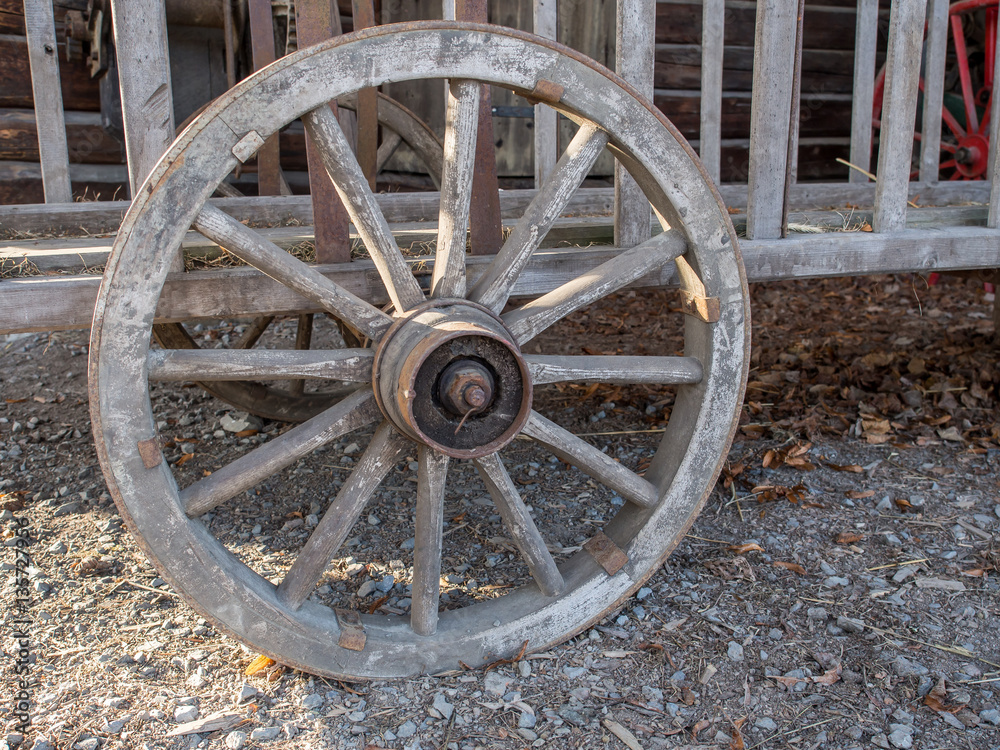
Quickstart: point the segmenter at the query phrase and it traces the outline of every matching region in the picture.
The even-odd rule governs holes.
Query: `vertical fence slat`
[[[642,95],[653,99],[654,38],[656,11],[656,0],[617,0],[616,40],[616,70],[623,78],[637,88]],[[642,191],[634,180],[620,164],[615,164],[615,215],[614,228],[615,244],[619,247],[632,247],[650,238],[651,206]]]
[[[558,151],[558,140],[557,136],[558,112],[543,104],[535,104],[534,109],[534,167],[535,187],[539,189],[557,161]],[[556,40],[557,36],[557,0],[534,0],[533,6],[534,26],[534,33],[545,38]]]
[[[782,209],[787,159],[793,79],[794,44],[798,6],[797,0],[760,0],[757,5],[751,116],[751,132],[749,162],[749,184],[747,214],[747,235],[749,239],[775,239],[781,235]]]
[[[878,22],[878,0],[858,0],[856,26],[850,158],[851,163],[866,170],[870,170],[872,134],[872,122]],[[862,173],[852,169],[849,174],[849,182],[867,182],[868,178]]]
[[[911,0],[892,4],[891,9],[882,115],[879,142],[879,154],[873,223],[875,232],[890,232],[905,229],[907,196],[911,169],[920,66],[914,63],[921,58],[925,12],[925,2]]]
[[[721,124],[722,102],[722,77],[724,60],[725,0],[704,0],[703,5],[701,74],[700,129],[700,156],[710,176],[716,183],[720,183],[721,169]]]
[[[782,201],[781,238],[787,237],[790,204],[789,197],[792,186],[797,180],[801,101],[802,68],[805,0],[799,0],[796,15],[796,29],[794,47],[792,97],[790,107],[786,170]]]
[[[130,187],[133,196],[174,138],[174,120],[165,11],[163,0],[111,0],[116,53],[120,86]]]
[[[249,0],[248,9],[248,20],[250,31],[252,62],[254,70],[259,70],[275,61],[276,57],[274,41],[272,9],[270,0]],[[275,132],[256,153],[257,165],[258,195],[279,195],[281,190],[280,154],[279,137]]]
[[[995,54],[990,120],[994,125],[992,127],[993,135],[990,139],[990,146],[988,176],[991,182],[991,187],[987,223],[987,227],[994,228],[1000,227],[1000,147],[996,134],[998,129],[995,123],[1000,122],[1000,53]],[[995,302],[994,315],[995,323],[999,322],[997,316],[1000,312],[1000,302]]]
[[[25,23],[43,186],[44,198],[47,203],[72,202],[72,192],[70,183],[68,150],[60,80],[58,54],[54,23],[54,15],[51,0],[24,0]]]
[[[922,182],[937,182],[939,177],[940,149],[944,87],[948,32],[949,0],[928,0],[927,36],[926,37],[924,67],[923,113],[921,129],[922,138],[921,143],[919,177]]]

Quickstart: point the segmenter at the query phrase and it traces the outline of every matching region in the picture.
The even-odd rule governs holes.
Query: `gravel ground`
[[[170,590],[127,535],[104,486],[91,441],[85,378],[87,343],[82,333],[10,337],[0,345],[0,498],[4,536],[0,747],[47,748],[526,748],[1000,748],[1000,610],[997,376],[984,294],[975,284],[950,279],[928,289],[907,277],[762,285],[754,288],[755,350],[744,418],[722,479],[689,535],[632,600],[568,643],[485,669],[401,680],[347,684],[268,664],[200,618]],[[220,508],[207,523],[239,556],[269,577],[281,574],[369,437],[362,431],[252,490],[254,502]],[[412,527],[406,519],[416,477],[409,456],[379,493],[317,594],[328,602],[406,613]],[[473,471],[458,470],[446,502],[445,607],[487,596],[526,575]],[[538,406],[639,471],[673,402],[670,390],[568,387],[539,393]],[[194,387],[159,386],[156,413],[181,485],[285,429],[235,413]],[[616,497],[519,440],[503,453],[505,462],[557,556],[568,554],[614,511]],[[676,332],[651,325],[663,292],[626,293],[575,318],[541,344],[569,351],[613,351],[622,342],[676,345]],[[16,543],[21,528],[30,542],[28,632],[31,728],[18,730]],[[214,327],[202,332],[206,339],[228,335]]]

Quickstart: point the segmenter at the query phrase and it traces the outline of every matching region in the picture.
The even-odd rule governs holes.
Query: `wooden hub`
[[[509,443],[520,432],[530,415],[532,390],[528,370],[517,345],[499,318],[487,309],[473,303],[435,300],[420,306],[396,323],[379,344],[373,370],[373,384],[377,402],[385,415],[402,433],[447,455],[460,458],[475,458],[491,454]]]

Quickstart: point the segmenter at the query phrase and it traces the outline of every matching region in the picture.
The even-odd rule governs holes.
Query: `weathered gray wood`
[[[920,67],[913,62],[920,59],[921,54],[925,9],[925,3],[914,0],[910,2],[893,3],[891,9],[881,127],[879,139],[879,152],[874,219],[872,225],[875,232],[891,232],[905,229],[907,192],[911,169]]]
[[[432,635],[437,629],[440,590],[442,542],[444,514],[444,499],[449,459],[447,455],[438,453],[428,446],[420,445],[418,451],[418,476],[414,526],[414,548],[411,602],[411,628],[420,635]]]
[[[82,232],[97,234],[116,231],[129,205],[127,201],[103,201],[54,205],[40,204],[0,205],[0,227],[24,233],[49,233]],[[297,225],[311,225],[313,216],[308,196],[250,197],[237,198],[213,198],[208,202],[240,221],[271,223],[291,222]],[[873,184],[817,183],[800,183],[792,186],[789,205],[794,209],[845,207],[849,206],[873,207],[875,188]],[[984,180],[930,184],[919,181],[909,183],[908,199],[924,206],[946,206],[950,204],[985,203],[989,201],[991,182]],[[433,220],[439,208],[439,194],[428,193],[385,193],[376,195],[376,200],[388,222],[395,223]],[[613,216],[613,188],[581,188],[572,197],[564,213]],[[504,219],[519,219],[538,191],[530,189],[502,191],[500,198]],[[746,207],[747,185],[721,185],[719,190],[728,207]]]
[[[371,382],[373,354],[372,349],[300,350],[241,349],[182,350],[152,350],[147,358],[150,381],[242,380],[289,379],[297,378],[326,379],[354,382]]]
[[[927,0],[927,28],[923,62],[923,112],[921,130],[919,179],[926,182],[937,182],[940,174],[942,112],[944,92],[944,78],[947,59],[949,0]]]
[[[866,232],[833,232],[825,234],[794,235],[785,241],[742,241],[740,245],[749,282],[875,274],[991,268],[1000,266],[1000,240],[994,230],[983,227],[945,227],[931,232],[921,228],[886,237]],[[175,275],[166,283],[157,312],[157,323],[205,317],[247,317],[273,312],[292,314],[322,309],[253,269],[240,268]],[[94,276],[34,276],[0,281],[0,333],[70,330],[89,327],[101,278]],[[615,248],[539,251],[515,285],[513,296],[529,297],[546,293],[617,257],[621,251]],[[380,305],[389,301],[372,264],[356,260],[349,265],[316,267],[339,285]],[[633,286],[670,286],[678,283],[672,265],[639,279]],[[470,279],[474,281],[492,258],[469,258]],[[431,265],[434,259],[427,255],[411,262]]]
[[[200,516],[225,501],[248,489],[315,450],[349,432],[370,424],[381,416],[370,387],[364,388],[347,397],[331,408],[258,447],[188,487],[179,494],[185,513],[191,517]]]
[[[205,204],[194,225],[197,230],[236,256],[322,306],[325,310],[337,314],[373,339],[379,339],[393,322],[390,317],[368,303],[326,279],[311,266],[304,263],[214,207]]]
[[[552,355],[526,354],[525,358],[534,384],[540,384],[573,381],[630,384],[642,383],[665,384],[692,384],[700,382],[704,373],[700,361],[692,357],[605,355]]]
[[[531,516],[497,453],[473,460],[504,523],[505,528],[518,548],[541,592],[548,597],[556,596],[564,590],[565,582]]]
[[[619,494],[625,499],[644,507],[652,507],[658,499],[658,493],[655,486],[619,463],[602,451],[537,413],[533,410],[523,432],[545,447],[562,460],[575,466],[588,475]]]
[[[344,542],[365,506],[383,480],[394,468],[410,444],[390,427],[388,422],[382,422],[354,469],[337,494],[278,587],[277,596],[290,609],[298,609],[316,586],[332,557]]]
[[[324,165],[382,277],[395,307],[400,313],[422,302],[424,295],[406,265],[384,217],[335,115],[324,105],[307,114],[304,119],[307,131],[318,149]]]
[[[655,16],[656,0],[617,0],[616,31],[616,72],[636,89],[641,95],[652,101],[654,87],[653,78],[655,51]],[[643,192],[619,161],[615,164],[615,245],[625,247],[637,246],[649,238],[650,216],[650,204]]]
[[[587,61],[498,26],[489,28],[432,23],[381,29],[343,41],[303,50],[270,66],[266,74],[239,87],[240,96],[219,100],[201,126],[182,133],[127,217],[96,306],[90,368],[94,428],[109,490],[142,539],[144,552],[218,628],[248,641],[252,648],[285,664],[340,679],[382,678],[455,669],[459,662],[474,666],[517,653],[526,641],[541,650],[594,621],[637,589],[684,536],[715,483],[737,425],[748,362],[748,295],[726,210],[689,151],[652,110]],[[608,572],[588,550],[569,551],[557,569],[531,522],[496,454],[480,462],[490,468],[513,537],[519,537],[541,585],[519,585],[441,612],[434,636],[420,636],[399,615],[355,615],[353,633],[364,627],[366,643],[361,651],[341,642],[349,621],[319,600],[305,601],[297,612],[279,599],[274,585],[232,553],[231,543],[183,514],[171,467],[162,463],[151,469],[140,450],[155,433],[155,393],[146,376],[148,332],[169,275],[162,248],[178,247],[210,187],[199,181],[220,179],[233,165],[228,148],[250,129],[267,134],[346,89],[421,79],[468,79],[474,76],[508,89],[530,92],[542,78],[565,91],[554,107],[602,126],[661,216],[684,216],[686,288],[720,300],[720,319],[711,325],[692,320],[684,326],[683,352],[706,363],[703,381],[679,389],[664,440],[645,477],[657,486],[659,501],[649,509],[625,503],[600,531],[629,558],[622,571]],[[581,257],[575,251],[554,257],[533,280],[530,270],[517,280],[522,290],[581,275]],[[370,263],[357,262],[365,272],[357,279],[379,297],[381,278]],[[214,299],[213,314],[228,314],[236,306],[257,303],[225,296]],[[281,286],[252,268],[225,275],[228,284],[246,274],[282,290]],[[575,534],[586,530],[580,519],[567,517]],[[395,367],[401,352],[384,351]]]
[[[254,319],[244,332],[240,339],[236,342],[235,349],[248,349],[252,348],[274,320],[274,316],[268,315],[264,315]]]
[[[556,167],[516,225],[493,262],[470,293],[469,298],[499,313],[506,303],[517,278],[565,208],[608,142],[607,134],[591,124],[583,124],[558,162]]]
[[[853,91],[850,158],[851,163],[868,171],[871,159],[873,98],[876,60],[876,49],[878,29],[878,0],[858,0],[855,40],[854,80]],[[866,183],[868,178],[853,168],[849,173],[849,181],[853,183]]]
[[[703,0],[701,60],[701,94],[699,155],[713,181],[719,184],[721,171],[721,136],[723,63],[725,20],[725,0]]]
[[[159,0],[112,0],[111,5],[129,172],[130,189],[133,196],[174,138],[175,132],[167,39],[167,29],[164,3]]]
[[[749,189],[747,211],[747,237],[753,239],[770,239],[780,237],[782,230],[782,211],[789,138],[789,115],[792,98],[795,36],[798,0],[760,0],[757,7],[749,163]]]
[[[994,134],[990,139],[989,168],[986,176],[990,179],[989,206],[987,221],[987,226],[993,228],[1000,226],[1000,149],[999,138]],[[993,88],[991,106],[991,123],[1000,123],[1000,54],[996,54],[993,81]],[[994,322],[1000,322],[1000,304],[995,301],[994,312]],[[994,125],[993,129],[995,133],[997,129]]]
[[[466,292],[465,264],[469,215],[476,155],[476,142],[479,120],[479,106],[481,86],[477,81],[449,81],[444,148],[444,166],[442,179],[435,266],[431,282],[431,297],[464,297]]]
[[[67,203],[72,201],[72,191],[70,181],[68,148],[63,107],[53,9],[51,0],[24,0],[24,19],[29,61],[44,194],[46,203]]]
[[[610,260],[589,272],[518,308],[503,315],[503,320],[519,344],[523,344],[568,314],[589,304],[595,300],[603,297],[658,269],[684,252],[686,244],[674,229],[660,234]]]
[[[534,109],[534,182],[536,188],[540,188],[556,164],[558,153],[558,112],[544,104],[535,104]],[[533,30],[536,35],[553,40],[557,39],[557,0],[533,0]]]

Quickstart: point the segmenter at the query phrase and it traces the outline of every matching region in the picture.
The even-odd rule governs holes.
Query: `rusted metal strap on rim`
[[[719,298],[715,297],[706,297],[693,294],[685,290],[681,290],[681,305],[682,311],[686,314],[691,315],[706,323],[714,323],[719,321],[721,314],[721,306]]]
[[[625,552],[609,537],[602,532],[599,532],[582,546],[585,548],[611,577],[618,572],[627,564],[629,560]]]
[[[364,650],[367,638],[360,615],[357,611],[340,608],[336,608],[335,613],[340,629],[340,635],[338,641],[338,645],[346,649],[359,652]]]
[[[158,438],[154,437],[137,442],[138,452],[146,469],[152,469],[157,467],[162,461],[162,453],[159,444]]]
[[[318,263],[338,263],[350,261],[349,216],[324,167],[319,154],[312,142],[307,137],[306,147],[315,229],[316,259]],[[295,6],[297,34],[300,47],[312,46],[341,33],[339,12],[333,13],[329,0],[297,0]],[[337,107],[335,102],[331,102],[330,106],[336,115]]]
[[[503,243],[494,140],[490,86],[484,83],[481,89],[475,165],[469,219],[471,239],[471,253],[475,255],[497,254]],[[483,23],[488,23],[487,0],[456,0],[456,20]]]

